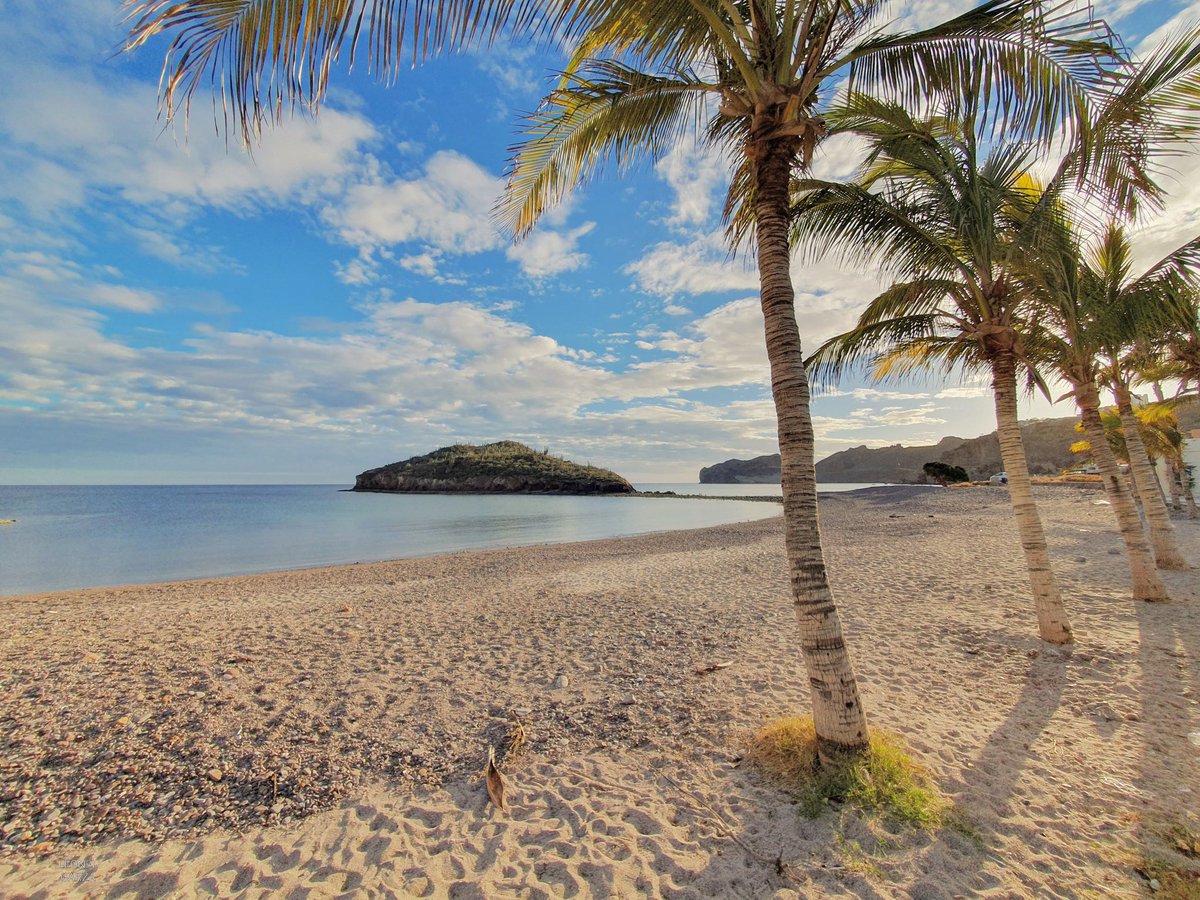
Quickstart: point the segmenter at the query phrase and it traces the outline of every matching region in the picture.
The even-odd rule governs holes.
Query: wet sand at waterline
[[[804,820],[788,796],[739,762],[744,734],[771,717],[808,710],[785,575],[780,519],[621,539],[232,578],[9,598],[0,601],[0,818],[0,896],[327,896],[1010,897],[1145,896],[1148,882],[1133,869],[1140,854],[1169,855],[1163,835],[1172,825],[1200,828],[1200,581],[1196,571],[1164,574],[1175,601],[1154,606],[1130,602],[1123,547],[1100,491],[1044,486],[1035,490],[1078,643],[1065,650],[1038,642],[1007,494],[1002,487],[936,491],[884,488],[821,499],[827,558],[871,722],[902,736],[973,831],[906,832],[841,809]],[[507,765],[508,811],[493,809],[479,777],[489,743],[502,746],[515,718],[525,723],[525,747]],[[1176,521],[1182,547],[1191,560],[1200,552],[1200,523]]]

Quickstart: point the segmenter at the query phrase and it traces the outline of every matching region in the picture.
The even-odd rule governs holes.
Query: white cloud
[[[1186,30],[1194,27],[1200,20],[1200,2],[1186,3],[1175,15],[1168,19],[1142,39],[1137,48],[1138,54],[1145,54],[1166,40],[1181,37]]]
[[[537,279],[578,269],[587,264],[588,256],[577,249],[578,241],[593,230],[595,222],[588,222],[566,232],[540,229],[518,243],[510,246],[507,251],[508,258],[517,262],[524,273],[531,278]]]
[[[757,274],[744,258],[732,259],[724,248],[719,237],[710,235],[687,243],[663,242],[653,246],[641,258],[626,266],[625,273],[633,276],[638,287],[645,292],[664,297],[672,297],[682,294],[700,294],[752,289],[758,286]]]
[[[400,258],[399,263],[404,269],[429,277],[434,277],[437,273],[437,258],[434,252],[428,251],[422,253],[409,255]]]
[[[534,65],[535,49],[532,45],[506,41],[501,41],[473,51],[472,55],[480,69],[492,78],[493,83],[508,93],[524,96],[531,95],[537,96],[544,92],[544,79],[537,77],[542,68]]]
[[[934,394],[934,399],[944,399],[986,397],[991,397],[991,390],[987,385],[981,384],[976,385],[967,385],[948,387],[941,390]]]
[[[707,225],[719,190],[727,183],[728,165],[722,155],[691,140],[681,140],[656,165],[657,174],[670,185],[675,194],[672,213],[668,220],[669,224],[681,227],[702,227]]]
[[[113,282],[107,279],[121,274],[105,267],[93,272],[86,272],[77,262],[39,250],[6,250],[0,254],[0,262],[8,271],[8,277],[0,281],[0,288],[17,297],[41,295],[48,304],[60,302],[121,310],[126,312],[147,313],[156,311],[163,306],[160,296],[151,291]]]
[[[916,393],[885,390],[874,388],[858,387],[847,391],[835,390],[830,392],[831,395],[852,397],[861,400],[926,400],[930,398],[930,394],[925,392]]]
[[[152,292],[119,285],[99,283],[90,285],[82,295],[94,305],[131,312],[148,313],[158,310],[162,304],[160,298]]]
[[[415,243],[446,253],[476,253],[499,247],[500,237],[489,218],[489,212],[502,189],[501,181],[467,157],[455,151],[442,150],[429,157],[421,175],[405,179],[379,180],[350,186],[339,204],[326,209],[325,218],[347,243],[364,248]]]
[[[243,209],[258,203],[285,203],[302,196],[314,196],[334,190],[361,164],[362,147],[375,138],[374,128],[364,118],[327,108],[319,120],[297,118],[267,132],[253,159],[226,144],[209,129],[197,126],[184,144],[177,144],[169,131],[163,135],[154,117],[155,99],[153,87],[117,77],[101,80],[82,69],[62,71],[38,67],[6,71],[10,84],[0,97],[0,130],[8,136],[0,161],[5,171],[4,190],[36,214],[46,215],[85,203],[95,191],[114,191],[125,201],[178,216],[194,204]]]

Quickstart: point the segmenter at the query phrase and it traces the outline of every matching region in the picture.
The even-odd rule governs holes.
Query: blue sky
[[[511,45],[433,61],[384,87],[362,72],[341,72],[319,118],[298,117],[267,133],[251,159],[215,132],[209,97],[197,97],[188,129],[163,129],[155,114],[161,42],[130,56],[111,56],[122,35],[116,0],[7,0],[0,47],[0,372],[0,483],[350,482],[358,471],[454,442],[512,438],[619,471],[637,481],[692,481],[702,465],[776,450],[753,271],[728,257],[720,238],[724,162],[682,143],[655,166],[593,182],[516,247],[489,220],[520,113],[536,106],[555,58]],[[990,400],[981,385],[933,381],[880,389],[852,382],[814,402],[819,456],[850,446],[934,442],[946,433],[972,437],[995,427]],[[877,275],[828,261],[794,264],[801,332],[808,348],[845,327],[879,287]],[[1188,156],[1166,212],[1139,236],[1146,259],[1200,232],[1200,166]],[[1134,48],[1200,16],[1200,4],[1119,0],[1095,4]],[[897,8],[897,16],[928,24],[966,5],[936,0]],[[816,165],[825,175],[849,172],[854,148],[831,144]],[[1069,407],[1035,403],[1030,415],[1069,415]]]

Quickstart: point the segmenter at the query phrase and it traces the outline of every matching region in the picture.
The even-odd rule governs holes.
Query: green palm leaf
[[[566,193],[597,173],[611,160],[622,171],[645,157],[655,159],[668,150],[683,135],[697,131],[706,117],[706,96],[715,89],[689,72],[681,72],[672,77],[648,75],[614,60],[591,60],[566,77],[566,85],[554,91],[527,120],[525,141],[516,147],[509,173],[508,188],[496,211],[497,220],[520,236],[532,229],[541,211],[560,200]]]
[[[161,33],[171,33],[159,84],[164,113],[169,120],[181,108],[186,111],[197,88],[209,81],[220,100],[226,131],[233,125],[246,141],[258,134],[263,123],[299,103],[315,110],[326,93],[330,71],[345,50],[351,66],[364,38],[370,69],[385,78],[395,75],[407,47],[414,63],[433,53],[491,39],[506,29],[550,31],[562,19],[553,6],[531,0],[125,0],[123,8],[131,30],[122,49],[133,50]]]

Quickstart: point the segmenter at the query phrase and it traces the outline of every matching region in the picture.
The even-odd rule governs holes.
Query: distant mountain
[[[837,452],[816,463],[817,482],[881,483],[922,483],[925,479],[922,469],[925,463],[935,461],[964,467],[973,480],[982,480],[1003,469],[996,432],[974,438],[944,437],[937,444],[909,447],[900,444],[879,448],[857,447]],[[1070,452],[1070,446],[1083,438],[1075,429],[1076,417],[1029,420],[1020,424],[1031,474],[1054,474],[1085,461],[1085,457]],[[747,460],[732,459],[700,470],[700,483],[778,483],[780,475],[778,454]],[[1178,409],[1181,424],[1186,430],[1194,419],[1200,422],[1200,403]]]
[[[908,447],[901,445],[872,449],[860,447],[838,452],[817,463],[817,481],[920,483],[925,480],[922,470],[924,463],[933,461],[964,467],[972,480],[983,480],[1003,469],[996,432],[970,439],[947,437],[935,445]],[[1083,461],[1084,457],[1070,452],[1070,446],[1083,437],[1073,428],[1078,420],[1073,417],[1022,421],[1021,430],[1030,472],[1034,474],[1054,475]]]
[[[537,493],[590,495],[635,493],[633,486],[616,473],[597,467],[580,465],[533,449],[513,440],[481,445],[457,445],[441,448],[431,453],[363,472],[356,479],[354,491],[444,493]]]
[[[871,482],[894,483],[918,483],[924,480],[923,467],[925,463],[935,461],[949,462],[948,454],[969,442],[962,438],[950,436],[942,439],[938,444],[909,447],[899,444],[874,449],[861,446],[834,453],[816,464],[817,482],[838,482],[861,483]]]
[[[759,457],[749,460],[731,459],[700,470],[699,481],[703,484],[717,484],[730,483],[734,484],[779,483],[781,474],[779,453]]]

